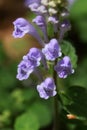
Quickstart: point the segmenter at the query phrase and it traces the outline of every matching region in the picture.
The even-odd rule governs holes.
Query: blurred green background
[[[45,130],[51,130],[52,128],[53,113],[52,98],[51,100],[43,101],[45,100],[39,98],[38,94],[35,87],[37,83],[37,81],[36,77],[32,74],[30,78],[28,80],[24,81],[21,82],[16,79],[17,67],[18,64],[22,58],[23,55],[27,53],[32,46],[40,47],[35,39],[34,39],[30,36],[25,36],[24,38],[20,39],[14,39],[12,36],[13,27],[12,22],[18,17],[30,17],[30,13],[24,6],[24,1],[22,0],[0,0],[0,130],[40,130],[38,129]],[[87,114],[86,110],[87,106],[87,96],[85,92],[87,91],[87,0],[76,0],[75,2],[70,9],[70,22],[71,20],[72,27],[68,34],[65,38],[67,40],[74,46],[76,50],[76,54],[78,55],[78,63],[75,72],[76,73],[65,80],[60,80],[60,85],[61,85],[67,89],[70,88],[67,86],[76,86],[73,91],[72,89],[67,92],[68,96],[72,95],[71,99],[74,100],[73,93],[76,92],[78,98],[77,103],[78,104],[74,112],[74,104],[71,106],[73,110],[71,109],[69,105],[67,105],[68,100],[65,96],[60,94],[64,101],[65,109],[61,110],[62,112],[60,121],[61,123],[61,130],[86,130],[87,128]],[[68,112],[72,112],[72,113],[77,115],[78,117],[77,119],[73,120],[69,120],[67,117]],[[83,93],[80,96],[79,93]],[[83,97],[79,98],[78,97],[82,96]],[[78,109],[80,109],[79,113]],[[81,88],[78,87],[81,86]]]

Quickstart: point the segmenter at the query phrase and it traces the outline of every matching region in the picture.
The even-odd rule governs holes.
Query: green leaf
[[[75,115],[79,118],[77,119],[81,119],[81,120],[86,118],[87,120],[87,89],[86,89],[82,87],[76,86],[72,86],[74,87],[70,87],[67,92],[66,94],[68,99],[68,100],[69,101],[64,104],[67,111],[67,112]]]
[[[21,115],[17,118],[16,119],[14,128],[16,129],[14,130],[38,130],[39,128],[39,124],[38,119],[34,112],[30,111],[31,112],[27,112]]]
[[[74,68],[78,67],[77,66],[77,56],[75,50],[75,49],[70,42],[66,41],[63,41],[62,45],[61,43],[62,52],[63,54],[69,56],[71,60],[71,62]]]
[[[46,104],[39,102],[35,102],[37,103],[34,103],[30,109],[31,110],[37,115],[40,125],[40,127],[42,127],[46,126],[50,124],[52,119],[52,115],[50,110],[49,107],[46,106]]]
[[[27,88],[29,89],[23,88],[25,89],[15,89],[11,94],[11,98],[14,103],[13,104],[12,110],[15,111],[23,111],[26,110],[29,106],[30,108],[30,104],[32,104],[32,100],[33,102],[35,98],[36,100],[36,91],[33,89],[31,89]]]
[[[28,101],[28,103],[33,99],[36,97],[36,93],[34,89],[28,89],[30,88],[26,89],[15,89],[11,94],[12,98],[13,98],[20,101],[25,102],[23,101]]]
[[[66,81],[69,85],[70,86],[75,85],[82,86],[86,88],[87,88],[87,58],[85,57],[79,64],[77,68],[75,73],[73,73],[75,74],[66,79]]]

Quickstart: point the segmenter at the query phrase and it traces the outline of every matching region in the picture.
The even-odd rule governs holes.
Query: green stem
[[[53,123],[54,127],[53,125],[53,130],[59,130],[59,125],[58,112],[58,105],[57,96],[55,96],[54,99],[54,125]]]
[[[54,98],[54,102],[53,100],[54,104],[54,123],[53,130],[59,130],[59,118],[58,105],[58,101],[57,94]],[[53,73],[54,81],[57,88],[57,74],[55,70]],[[55,62],[56,65],[57,61],[57,59]]]

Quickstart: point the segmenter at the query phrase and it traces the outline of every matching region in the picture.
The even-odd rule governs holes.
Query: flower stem
[[[58,105],[58,99],[57,94],[54,98],[54,102],[53,100],[54,104],[54,119],[53,130],[59,130],[59,118]],[[57,74],[55,70],[53,73],[54,81],[57,88]],[[57,61],[57,59],[55,62],[56,65]]]

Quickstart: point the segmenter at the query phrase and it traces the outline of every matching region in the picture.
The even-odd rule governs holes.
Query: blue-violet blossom
[[[34,3],[29,5],[30,10],[36,13],[38,13],[38,9],[39,5],[38,3]]]
[[[30,10],[36,14],[43,15],[41,14],[47,13],[46,7],[42,4],[41,5],[41,0],[37,0],[39,1],[35,0],[36,1],[31,3],[30,1],[30,3],[26,2],[28,3],[28,8],[29,6]]]
[[[64,58],[59,61],[58,62],[57,64],[54,68],[60,78],[67,78],[67,76],[73,73],[74,73],[74,69],[72,69],[72,67],[70,59],[68,56],[65,56]]]
[[[45,56],[47,60],[54,61],[54,60],[62,55],[60,45],[59,47],[58,41],[54,38],[55,39],[51,39],[49,43],[45,45],[45,46],[42,50],[42,51]]]
[[[44,46],[44,44],[42,40],[37,31],[32,24],[29,23],[26,19],[22,18],[19,18],[17,19],[13,22],[14,26],[13,36],[16,38],[20,38],[24,36],[24,35],[28,33],[29,34],[36,38],[41,45]]]
[[[28,6],[32,4],[37,3],[39,5],[40,4],[40,0],[25,0],[25,5]]]
[[[26,80],[33,71],[33,68],[30,68],[30,67],[29,63],[23,60],[22,60],[18,66],[17,73],[19,74],[17,74],[16,78],[20,80]]]
[[[41,98],[48,99],[50,97],[52,97],[56,95],[57,94],[56,89],[56,88],[53,78],[49,77],[47,78],[39,85],[37,85],[37,91],[38,91]]]
[[[24,80],[28,78],[30,74],[34,71],[34,69],[40,65],[40,60],[41,62],[42,55],[40,50],[36,48],[31,48],[28,54],[24,56],[23,55],[23,59],[18,66],[18,71],[17,78],[20,80]]]

